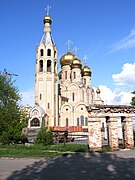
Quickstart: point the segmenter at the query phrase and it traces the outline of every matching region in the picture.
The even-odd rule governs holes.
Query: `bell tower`
[[[57,125],[58,121],[58,95],[57,97],[58,91],[58,68],[57,57],[58,51],[51,34],[51,26],[52,20],[50,16],[49,15],[49,11],[48,9],[47,14],[44,18],[43,23],[44,21],[44,32],[41,40],[39,45],[37,46],[36,53],[36,63],[35,82],[35,104],[37,104],[42,107],[45,111],[46,113],[46,117],[48,125],[49,126],[53,126]]]

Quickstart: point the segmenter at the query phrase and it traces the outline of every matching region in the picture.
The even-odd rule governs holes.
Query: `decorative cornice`
[[[130,113],[135,114],[135,108],[134,106],[120,105],[88,105],[90,106],[86,106],[87,110],[90,114],[92,112],[99,113]]]

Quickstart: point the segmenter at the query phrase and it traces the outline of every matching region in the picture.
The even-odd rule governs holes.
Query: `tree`
[[[19,103],[20,99],[21,100],[20,96],[19,91],[14,85],[15,80],[14,82],[11,77],[12,76],[8,76],[4,73],[1,73],[0,71],[0,141],[3,143],[9,144],[10,143],[15,143],[19,141],[21,137],[21,133],[22,129],[24,126],[23,121],[21,121],[22,116],[21,113]]]
[[[50,145],[53,143],[53,136],[51,131],[46,129],[48,128],[46,127],[41,127],[38,133],[36,140],[36,144],[41,144],[45,146]]]
[[[134,95],[131,99],[131,105],[134,106],[135,106],[135,97]],[[131,93],[135,95],[135,91],[134,91]]]

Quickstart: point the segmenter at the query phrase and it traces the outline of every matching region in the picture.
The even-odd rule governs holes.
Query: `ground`
[[[16,159],[0,158],[0,179],[3,180],[28,180],[26,179],[33,180],[62,180],[60,179],[69,180],[104,180],[113,179],[118,180],[116,179],[122,180],[135,179],[135,150],[123,150],[125,151],[120,151],[105,153],[74,153],[58,157],[51,157],[36,159],[32,158]]]

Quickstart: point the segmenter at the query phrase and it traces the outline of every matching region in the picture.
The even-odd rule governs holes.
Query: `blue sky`
[[[66,0],[68,1],[60,0],[0,0],[0,24],[1,22],[0,31],[0,69],[2,72],[5,67],[10,73],[15,73],[20,76],[14,78],[16,81],[16,85],[24,96],[23,104],[32,102],[34,87],[35,60],[36,58],[36,47],[39,43],[43,34],[43,19],[46,14],[45,9],[48,3],[51,7],[50,15],[53,19],[52,28],[52,32],[53,38],[57,46],[59,54],[59,58],[66,53],[67,49],[65,45],[66,42],[69,38],[73,43],[71,50],[76,46],[79,48],[78,53],[79,59],[83,60],[84,55],[88,56],[87,63],[92,70],[92,87],[101,87],[102,96],[107,103],[119,103],[128,104],[130,96],[129,92],[135,89],[135,0],[86,0],[85,1],[79,0]]]

